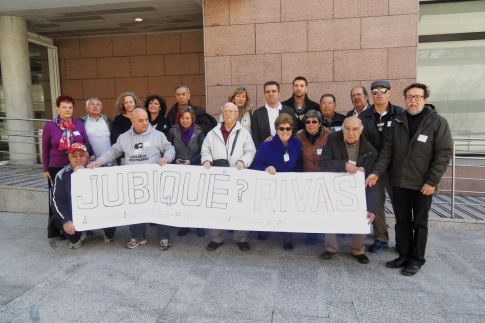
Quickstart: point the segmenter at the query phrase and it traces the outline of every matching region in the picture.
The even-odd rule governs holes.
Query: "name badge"
[[[387,121],[387,127],[391,127],[392,123],[392,121]]]
[[[79,136],[80,134],[80,132],[78,131],[74,131],[73,134],[75,136]]]
[[[322,150],[322,148],[318,148],[317,151],[317,155],[321,155],[322,153],[323,148]]]
[[[382,127],[386,124],[383,122],[379,123],[377,125],[378,127]]]
[[[288,162],[290,159],[289,154],[287,153],[285,153],[283,157],[284,157],[284,162]]]
[[[421,134],[420,134],[417,139],[419,141],[425,143],[427,142],[428,136]]]

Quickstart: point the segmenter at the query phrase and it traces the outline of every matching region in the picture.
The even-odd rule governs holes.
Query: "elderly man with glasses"
[[[390,103],[391,91],[391,86],[388,80],[378,80],[371,83],[371,93],[373,100],[373,105],[358,115],[362,122],[364,127],[363,134],[375,149],[380,152],[386,139],[390,134],[391,127],[395,118],[404,111],[401,107],[394,105]],[[369,247],[369,251],[375,253],[381,253],[384,249],[389,247],[389,239],[385,215],[385,190],[391,196],[392,192],[387,173],[381,175],[377,188],[378,193],[376,198],[371,201],[376,212],[376,217],[373,226],[375,242]]]
[[[396,218],[396,247],[400,257],[386,263],[389,268],[403,268],[401,274],[408,276],[415,275],[425,262],[424,258],[428,231],[428,214],[436,187],[447,168],[452,152],[452,139],[450,129],[446,120],[436,112],[434,106],[426,104],[429,93],[427,86],[420,83],[414,83],[405,88],[404,93],[407,112],[400,115],[395,119],[395,123],[391,130],[391,137],[386,142],[380,153],[371,175],[368,176],[367,183],[372,187],[389,168],[393,192],[392,200]]]

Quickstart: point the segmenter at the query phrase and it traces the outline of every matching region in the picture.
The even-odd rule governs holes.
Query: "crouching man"
[[[357,117],[349,117],[343,121],[342,131],[332,133],[329,137],[327,144],[323,151],[321,167],[321,171],[328,172],[346,172],[350,174],[354,174],[358,171],[365,171],[366,173],[371,171],[377,158],[377,151],[362,135],[363,127],[361,120]],[[354,234],[352,238],[351,253],[354,258],[361,264],[365,264],[369,263],[369,259],[364,253],[364,246],[365,234]],[[337,240],[335,234],[326,234],[325,239],[325,251],[320,257],[326,260],[330,260],[338,250]],[[366,197],[369,223],[372,223],[375,217],[375,195],[377,191],[375,187],[366,187]]]
[[[53,203],[55,208],[56,214],[61,220],[63,224],[62,229],[64,235],[70,242],[70,249],[79,249],[86,237],[86,232],[77,231],[72,221],[71,183],[71,177],[72,173],[81,168],[85,168],[87,164],[89,157],[86,146],[81,143],[73,143],[68,150],[69,165],[66,166],[56,174],[53,195]],[[116,229],[115,227],[111,228],[105,228],[103,238],[105,242],[111,242],[115,233]]]

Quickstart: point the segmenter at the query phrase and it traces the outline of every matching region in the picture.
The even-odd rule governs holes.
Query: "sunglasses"
[[[381,94],[386,94],[388,91],[388,89],[384,88],[382,89],[375,89],[370,92],[374,95]]]
[[[320,122],[317,120],[308,120],[304,123],[309,124],[316,124]]]
[[[290,127],[278,127],[278,130],[281,131],[288,131],[286,132],[292,131],[292,128]]]

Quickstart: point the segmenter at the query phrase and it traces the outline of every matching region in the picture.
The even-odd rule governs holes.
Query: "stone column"
[[[27,37],[27,24],[24,18],[12,16],[0,16],[0,57],[6,114],[7,118],[33,118],[33,103],[31,87],[31,81],[30,60]],[[9,142],[10,162],[13,164],[33,164],[37,163],[36,149],[34,134],[34,127],[32,121],[9,120],[6,127],[9,135]]]

